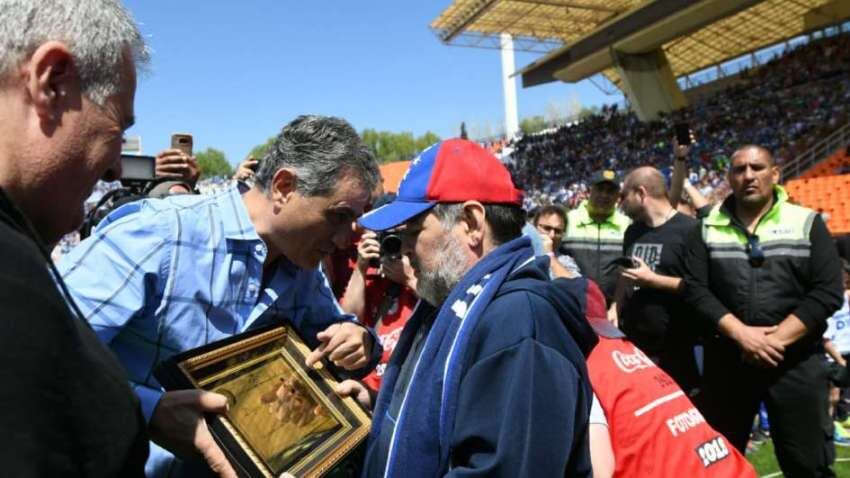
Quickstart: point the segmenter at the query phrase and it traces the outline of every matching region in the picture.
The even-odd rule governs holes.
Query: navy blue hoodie
[[[437,475],[464,476],[559,476],[591,476],[591,470],[587,434],[587,423],[591,399],[591,391],[585,365],[585,356],[596,342],[595,336],[583,317],[582,298],[548,281],[548,257],[541,257],[513,272],[501,286],[493,299],[483,312],[485,318],[475,328],[463,362],[464,368],[458,392],[457,411],[450,439],[450,462]],[[389,407],[382,428],[372,435],[363,476],[383,476],[397,411]],[[416,313],[420,320],[410,319],[399,343],[409,343],[426,321],[422,316],[433,316],[434,309],[421,304]],[[402,437],[398,446],[412,446],[416,442],[433,440],[432,431],[424,430],[417,436]],[[389,366],[401,367],[411,351],[409,346],[406,350],[397,348]],[[403,386],[396,390],[381,389],[380,403],[404,394]],[[432,457],[424,453],[418,460],[430,468]],[[404,476],[423,476],[420,470],[408,469]]]

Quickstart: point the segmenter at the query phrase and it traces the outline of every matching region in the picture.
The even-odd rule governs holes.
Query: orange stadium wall
[[[397,162],[387,163],[380,165],[380,172],[383,183],[384,192],[388,193],[390,192],[397,193],[398,187],[405,172],[407,171],[410,161],[399,161]]]

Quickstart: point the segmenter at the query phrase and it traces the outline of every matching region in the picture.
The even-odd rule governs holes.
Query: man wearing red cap
[[[690,478],[717,477],[755,478],[755,472],[744,456],[731,445],[728,440],[710,426],[677,383],[651,360],[616,327],[608,322],[604,297],[597,285],[591,280],[582,277],[568,280],[557,279],[558,288],[550,289],[561,293],[570,292],[582,298],[586,317],[599,339],[586,361],[594,395],[590,418],[589,435],[594,478],[642,477],[667,478],[686,476]]]
[[[521,206],[521,192],[515,188],[504,165],[476,143],[455,139],[435,144],[414,160],[401,183],[396,200],[361,217],[360,224],[374,231],[393,229],[402,237],[402,253],[408,256],[415,272],[420,302],[405,328],[387,368],[376,406],[363,476],[590,476],[589,454],[585,440],[591,394],[583,357],[596,338],[581,317],[578,298],[555,304],[534,291],[550,287],[547,256],[535,258],[528,238],[520,236],[526,218]],[[366,400],[367,396],[348,381],[346,391]]]

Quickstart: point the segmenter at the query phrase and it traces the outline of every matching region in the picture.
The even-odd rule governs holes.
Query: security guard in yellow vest
[[[582,274],[598,283],[610,303],[615,291],[619,267],[613,262],[622,255],[624,233],[632,221],[616,209],[620,188],[620,178],[614,170],[605,170],[595,173],[591,180],[589,200],[584,201],[575,209],[568,213],[567,227],[559,252],[573,257]]]
[[[760,401],[765,403],[770,417],[771,433],[779,464],[786,477],[834,477],[829,467],[834,457],[831,420],[828,414],[827,378],[824,369],[822,339],[827,319],[842,303],[842,277],[837,251],[822,219],[812,211],[789,203],[785,191],[777,185],[779,171],[769,151],[761,147],[749,145],[733,153],[728,179],[733,194],[707,216],[689,238],[683,297],[720,333],[706,339],[702,389],[695,402],[711,425],[726,436],[740,451],[744,451],[752,423]]]

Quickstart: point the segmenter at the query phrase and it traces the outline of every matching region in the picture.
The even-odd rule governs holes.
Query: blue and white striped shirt
[[[266,287],[260,290],[267,248],[254,229],[238,190],[234,187],[213,196],[181,195],[162,199],[149,199],[124,205],[105,218],[90,238],[84,241],[61,261],[59,268],[74,300],[101,340],[109,345],[125,367],[148,421],[163,391],[152,374],[156,366],[173,355],[260,326],[278,323],[291,323],[311,348],[317,346],[316,334],[335,322],[357,319],[344,313],[335,299],[324,274],[319,270],[304,270],[283,259]],[[161,474],[171,460],[170,455],[153,445],[147,471],[149,476]],[[374,336],[371,367],[381,355]]]

